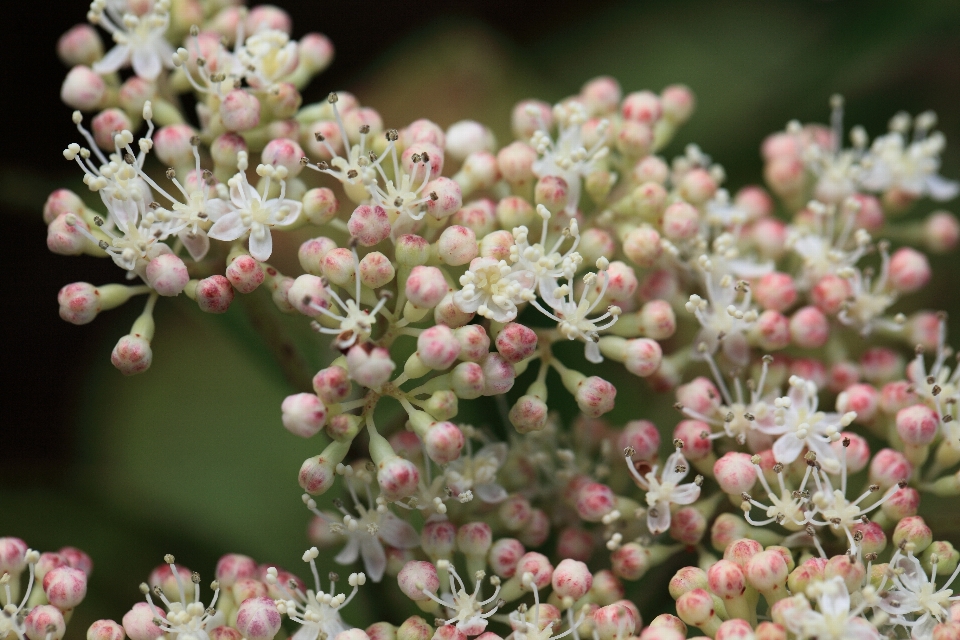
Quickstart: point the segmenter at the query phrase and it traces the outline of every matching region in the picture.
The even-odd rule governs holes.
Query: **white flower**
[[[96,73],[105,74],[113,73],[131,64],[135,73],[144,80],[153,81],[158,77],[163,67],[171,68],[174,50],[165,38],[170,19],[169,12],[170,0],[157,0],[151,10],[143,16],[137,16],[131,13],[120,14],[115,5],[107,3],[107,0],[94,0],[91,4],[88,17],[91,23],[99,25],[109,32],[116,44],[103,58],[95,63],[92,68]]]
[[[841,577],[835,577],[827,581],[816,583],[807,590],[817,601],[817,610],[812,610],[806,598],[800,595],[794,596],[798,605],[784,610],[784,618],[787,628],[801,640],[880,640],[880,635],[876,628],[860,616],[865,606],[863,604],[851,611],[850,595]]]
[[[348,297],[341,298],[331,286],[325,284],[324,291],[341,308],[342,314],[325,300],[312,300],[308,306],[338,323],[337,327],[324,327],[319,322],[312,325],[315,330],[321,333],[337,336],[334,344],[339,350],[348,349],[356,344],[365,342],[370,335],[378,313],[382,310],[387,301],[387,296],[382,296],[375,306],[369,310],[361,309],[360,304],[362,291],[361,284],[361,271],[357,251],[353,249],[355,284],[354,295],[352,299]]]
[[[153,592],[161,601],[168,611],[164,615],[152,599],[150,590],[146,583],[141,584],[140,588],[154,614],[154,623],[163,631],[172,637],[193,638],[197,640],[209,640],[209,631],[226,624],[226,619],[222,611],[217,611],[215,607],[219,594],[219,586],[215,586],[214,594],[209,605],[204,605],[197,594],[193,599],[188,597],[189,590],[184,586],[183,579],[175,565],[173,556],[167,555],[165,559],[176,582],[178,593],[176,599],[169,599],[159,586],[155,587]],[[194,591],[198,592],[200,576],[195,572],[192,577]]]
[[[19,604],[14,600],[15,594],[19,594],[19,574],[13,576],[5,572],[0,578],[0,632],[0,638],[8,638],[12,636],[19,640],[26,640],[26,630],[24,621],[26,616],[24,610],[32,593],[36,577],[35,566],[41,555],[35,550],[27,549],[24,558],[29,570],[27,587]],[[15,581],[13,585],[7,584],[11,580]]]
[[[250,86],[260,89],[267,89],[296,70],[299,62],[298,44],[290,39],[288,34],[278,30],[265,30],[248,37],[234,54]]]
[[[463,581],[452,564],[448,560],[442,559],[436,563],[437,570],[448,571],[450,591],[439,597],[428,591],[423,591],[430,599],[444,607],[453,616],[443,622],[447,624],[453,624],[467,636],[475,636],[483,633],[487,625],[487,618],[495,614],[499,605],[495,604],[490,610],[484,612],[483,607],[496,602],[500,592],[500,580],[495,575],[490,581],[495,587],[494,593],[488,598],[483,600],[481,594],[482,581],[485,576],[484,571],[478,571],[475,575],[475,586],[472,592],[468,591]]]
[[[689,471],[689,465],[679,448],[667,459],[660,480],[656,478],[657,466],[643,476],[637,471],[631,459],[634,452],[628,448],[624,453],[628,469],[635,480],[646,492],[647,512],[647,524],[650,532],[655,535],[669,530],[671,519],[671,504],[690,505],[700,497],[702,479],[699,475],[693,483],[679,484]]]
[[[929,577],[925,572],[917,559],[911,553],[903,557],[898,549],[890,563],[891,571],[885,576],[884,584],[888,576],[894,585],[879,602],[879,608],[892,616],[891,622],[907,627],[914,638],[931,638],[933,629],[936,624],[949,618],[949,609],[952,603],[960,599],[949,587],[955,579],[960,569],[954,571],[942,587],[938,588],[936,584],[937,563],[934,561]]]
[[[293,640],[316,640],[321,637],[333,638],[338,634],[351,628],[342,620],[339,611],[351,602],[367,579],[364,573],[351,573],[347,582],[353,589],[349,596],[335,592],[337,577],[335,573],[330,573],[330,587],[328,592],[323,591],[315,560],[319,554],[317,547],[312,547],[303,556],[304,562],[309,562],[314,581],[314,589],[308,589],[303,594],[299,589],[291,590],[276,580],[276,571],[273,567],[268,572],[266,579],[285,595],[287,599],[278,601],[278,610],[302,626],[293,636]]]
[[[522,303],[532,301],[535,297],[534,290],[535,282],[533,273],[525,270],[516,271],[505,261],[492,258],[479,257],[472,260],[467,271],[460,278],[461,290],[454,294],[453,301],[462,312],[469,313],[477,312],[480,316],[502,323],[510,322],[516,318],[518,311],[517,306]]]
[[[463,456],[448,464],[444,472],[446,484],[455,495],[459,495],[471,490],[485,503],[499,503],[507,497],[507,492],[497,481],[497,472],[503,465],[507,457],[508,449],[506,443],[496,442],[485,446],[471,456]]]
[[[225,241],[237,240],[249,231],[250,236],[249,245],[250,254],[259,261],[266,261],[271,257],[273,245],[270,227],[289,225],[297,219],[303,206],[300,202],[285,198],[285,178],[287,174],[286,168],[282,166],[258,165],[257,174],[267,179],[263,188],[265,194],[269,192],[270,183],[273,178],[279,179],[281,187],[279,197],[267,199],[248,183],[245,173],[247,162],[246,153],[241,151],[238,163],[238,172],[228,182],[230,189],[230,198],[233,208],[217,220],[207,234],[212,238]]]

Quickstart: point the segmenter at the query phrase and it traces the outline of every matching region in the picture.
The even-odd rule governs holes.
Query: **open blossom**
[[[689,472],[689,464],[678,448],[666,461],[661,476],[657,478],[657,466],[642,476],[636,469],[631,459],[633,451],[628,448],[625,454],[627,467],[637,484],[646,491],[647,515],[647,525],[650,532],[655,535],[669,530],[671,521],[671,504],[688,505],[694,503],[700,496],[702,479],[699,475],[693,483],[679,484]]]
[[[95,63],[93,68],[97,73],[106,74],[115,72],[127,66],[132,65],[134,72],[144,80],[153,81],[158,77],[164,67],[170,68],[172,64],[173,47],[166,41],[165,36],[170,20],[169,14],[170,4],[169,0],[157,0],[149,12],[140,16],[119,10],[117,4],[104,0],[94,0],[91,4],[89,15],[90,21],[106,29],[111,35],[115,44],[102,59]]]
[[[518,312],[518,305],[533,299],[535,282],[533,273],[525,270],[516,271],[505,261],[492,258],[479,257],[472,260],[467,271],[460,279],[462,289],[454,294],[454,302],[459,309],[467,313],[477,313],[483,317],[499,322],[505,323],[515,319]]]
[[[497,473],[506,460],[508,451],[507,443],[492,443],[485,446],[472,455],[463,456],[448,464],[445,470],[446,484],[457,496],[470,490],[485,503],[497,503],[503,501],[507,496],[507,492],[497,481]]]
[[[280,195],[274,199],[263,196],[248,182],[245,173],[247,165],[246,152],[241,152],[238,164],[238,173],[228,181],[232,208],[221,216],[209,230],[208,235],[217,240],[230,241],[237,240],[249,232],[249,247],[251,255],[259,261],[269,260],[273,250],[271,227],[289,225],[299,217],[302,207],[300,202],[285,198],[287,169],[282,166],[274,167],[262,164],[257,167],[257,173],[266,179],[263,193],[268,193],[271,179],[278,179],[280,183]]]
[[[786,627],[802,640],[879,640],[881,636],[875,627],[862,617],[866,605],[852,607],[850,594],[844,581],[838,576],[811,586],[808,590],[816,601],[817,609],[811,609],[808,600],[802,595],[793,596],[797,602],[796,606],[785,611]]]
[[[878,605],[880,609],[891,615],[894,624],[908,629],[914,638],[922,638],[933,637],[933,627],[938,623],[949,619],[949,610],[952,603],[960,600],[960,595],[955,596],[951,586],[958,574],[958,570],[954,571],[940,587],[937,586],[937,568],[938,562],[934,561],[930,572],[926,572],[917,558],[910,553],[903,555],[898,549],[890,563],[891,571],[885,575],[882,584],[887,590],[882,596]]]

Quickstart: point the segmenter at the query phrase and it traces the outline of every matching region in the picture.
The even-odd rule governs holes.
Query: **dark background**
[[[48,191],[67,184],[80,193],[79,175],[59,154],[77,136],[58,91],[66,70],[55,57],[56,38],[86,15],[85,2],[47,3],[42,19],[25,4],[6,11],[3,24],[3,142],[0,146],[0,215],[4,216],[3,377],[0,425],[0,534],[17,534],[42,551],[73,543],[94,553],[96,567],[89,597],[68,634],[79,638],[91,618],[118,617],[137,599],[136,585],[165,552],[175,551],[208,575],[218,555],[230,549],[294,564],[303,550],[305,517],[292,476],[302,459],[317,452],[271,430],[279,445],[243,431],[260,404],[264,422],[276,421],[276,405],[290,388],[270,365],[253,380],[244,368],[260,362],[237,310],[224,319],[204,318],[184,300],[166,305],[160,316],[154,369],[134,381],[124,379],[108,365],[109,351],[139,310],[121,309],[80,328],[58,318],[56,292],[66,283],[80,280],[101,283],[119,281],[119,270],[103,259],[58,257],[47,252],[41,208]],[[484,121],[508,142],[510,104],[526,96],[554,100],[577,91],[583,82],[602,73],[616,76],[626,92],[683,81],[697,93],[698,109],[667,155],[693,140],[726,167],[730,190],[761,178],[760,141],[791,119],[826,121],[830,94],[846,94],[849,124],[864,124],[871,136],[885,131],[887,119],[897,111],[936,110],[949,144],[943,174],[956,180],[960,170],[960,2],[839,1],[835,2],[740,1],[640,2],[470,2],[342,3],[278,0],[293,16],[295,37],[312,30],[327,34],[337,49],[335,61],[305,92],[305,104],[344,87],[381,112],[388,126],[402,126],[417,117],[430,117],[445,126],[466,116]],[[936,281],[912,306],[956,307],[955,256],[935,259]],[[280,502],[279,515],[256,510]],[[219,429],[225,435],[206,441],[203,434]],[[615,418],[639,417],[620,407]]]

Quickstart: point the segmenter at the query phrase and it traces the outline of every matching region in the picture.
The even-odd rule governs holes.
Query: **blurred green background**
[[[72,280],[120,281],[117,269],[90,258],[68,259],[46,254],[40,209],[48,191],[59,186],[83,187],[58,152],[73,139],[68,110],[55,99],[62,75],[52,51],[58,35],[86,13],[80,1],[38,29],[13,20],[4,26],[14,41],[10,101],[3,107],[7,132],[0,169],[0,196],[7,233],[4,351],[5,377],[0,447],[0,535],[16,535],[42,551],[74,544],[92,554],[95,564],[88,597],[75,616],[67,637],[80,638],[92,619],[121,616],[140,597],[136,587],[167,552],[208,579],[220,554],[238,552],[300,572],[308,518],[295,477],[302,459],[318,453],[321,444],[293,437],[279,425],[279,401],[295,389],[272,360],[241,303],[223,317],[203,316],[189,300],[162,301],[152,368],[147,374],[126,380],[108,364],[110,349],[136,317],[135,306],[106,314],[89,327],[70,327],[57,318],[56,290]],[[618,78],[625,92],[683,82],[697,93],[697,111],[666,153],[670,157],[694,141],[726,168],[730,190],[761,180],[759,143],[789,120],[826,121],[830,94],[846,95],[848,125],[863,124],[872,135],[884,132],[894,112],[935,109],[949,144],[942,174],[957,179],[960,165],[960,2],[839,1],[835,2],[733,1],[510,3],[506,2],[406,3],[377,8],[342,2],[333,16],[328,4],[277,0],[294,18],[295,37],[310,30],[328,33],[338,50],[336,61],[305,94],[305,103],[344,87],[381,113],[387,126],[399,127],[424,116],[444,126],[468,117],[491,125],[501,142],[509,141],[509,110],[517,100],[534,96],[551,102],[577,91],[584,81],[603,73]],[[904,309],[921,307],[957,309],[956,255],[934,259],[935,281],[927,291],[904,302]],[[676,417],[664,411],[669,395],[614,410],[612,422],[667,415],[661,426],[671,430]],[[275,329],[296,335],[311,367],[330,357],[296,319],[277,317]],[[624,378],[619,393],[645,392],[645,384]],[[347,621],[368,619],[365,604],[349,607]],[[385,593],[370,585],[360,592],[368,604]],[[945,513],[936,525],[959,531]],[[660,605],[642,601],[645,615]],[[924,203],[916,215],[934,208]]]

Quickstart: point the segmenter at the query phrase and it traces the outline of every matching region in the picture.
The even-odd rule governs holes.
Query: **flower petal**
[[[408,549],[417,547],[420,543],[420,539],[417,532],[411,524],[388,511],[381,518],[379,525],[379,535],[382,540],[391,546],[403,549]]]
[[[507,498],[508,494],[504,487],[495,483],[484,484],[476,485],[473,490],[476,495],[485,503],[494,504],[501,502]]]
[[[241,237],[248,229],[243,223],[240,215],[237,211],[233,211],[219,218],[209,230],[208,235],[212,238],[223,241],[232,241]]]
[[[945,201],[953,199],[960,191],[960,183],[935,174],[927,177],[926,186],[928,192],[933,200],[940,201]]]
[[[132,67],[137,76],[145,80],[151,81],[155,80],[160,73],[162,68],[162,63],[158,52],[148,47],[137,47],[132,52]]]
[[[366,574],[373,582],[379,582],[382,578],[384,574],[386,566],[386,555],[382,544],[376,536],[368,535],[360,543],[362,557]]]
[[[775,442],[772,448],[774,455],[776,461],[785,464],[789,464],[798,458],[805,445],[805,440],[801,440],[793,433],[786,433]]]
[[[354,535],[350,535],[344,548],[335,556],[334,561],[340,564],[350,564],[356,561],[359,556],[360,550],[360,541],[358,537],[359,533]]]
[[[686,483],[675,488],[671,495],[671,502],[680,505],[689,505],[696,501],[699,497],[702,489],[694,483]]]
[[[671,520],[671,515],[669,503],[661,501],[647,512],[647,522],[648,528],[651,534],[656,535],[669,529]]]
[[[182,240],[184,244],[191,256],[195,261],[199,261],[203,259],[208,251],[210,246],[209,238],[206,233],[199,229],[197,233],[193,233],[189,228],[181,231],[178,237]]]
[[[93,71],[102,75],[112,73],[126,66],[130,59],[130,46],[123,44],[117,44],[100,60],[94,63],[92,67]]]
[[[269,228],[255,223],[251,230],[249,242],[249,248],[251,256],[262,262],[268,261],[272,253],[272,234]]]
[[[686,476],[689,470],[690,466],[680,451],[675,451],[666,461],[661,479],[663,483],[670,483],[676,485]]]

